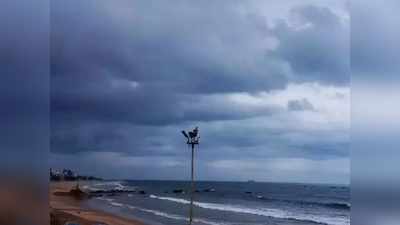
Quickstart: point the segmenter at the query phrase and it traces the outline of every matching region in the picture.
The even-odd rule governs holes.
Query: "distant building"
[[[51,168],[50,169],[50,180],[54,181],[58,181],[62,179],[62,176],[60,172]]]
[[[50,168],[50,180],[53,181],[61,181],[63,180],[67,181],[84,180],[101,180],[101,178],[99,178],[92,176],[83,176],[79,175],[75,172],[69,169],[64,169],[61,171]]]
[[[77,178],[77,174],[71,170],[67,169],[63,169],[62,173],[64,181],[65,180],[76,180]]]

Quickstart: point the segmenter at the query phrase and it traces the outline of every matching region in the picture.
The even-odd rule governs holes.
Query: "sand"
[[[50,215],[51,225],[64,225],[68,221],[72,222],[76,222],[82,225],[106,224],[109,225],[145,225],[144,223],[130,219],[123,218],[109,213],[97,210],[87,208],[82,206],[82,201],[86,201],[83,199],[79,199],[72,196],[68,194],[71,189],[73,189],[77,182],[50,182],[49,197]]]

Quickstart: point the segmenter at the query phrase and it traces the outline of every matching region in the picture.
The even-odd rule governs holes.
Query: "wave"
[[[97,197],[96,199],[105,201],[112,202],[115,200],[111,198]]]
[[[293,200],[280,199],[270,198],[261,198],[262,200],[267,201],[274,201],[291,203],[305,205],[312,205],[325,207],[329,208],[340,209],[351,209],[351,205],[350,203],[340,202],[317,202],[311,201]]]
[[[134,206],[116,202],[112,199],[102,198],[100,197],[96,199],[107,201],[110,203],[108,204],[118,207],[125,207],[132,210],[136,210],[144,212],[158,216],[170,219],[188,221],[187,217],[185,217],[178,215],[174,214],[170,214],[163,212],[160,211],[147,209]],[[204,219],[198,218],[196,218],[192,221],[208,225],[231,225],[228,223],[215,222]]]
[[[127,188],[127,186],[123,185],[121,181],[109,181],[107,182],[102,182],[94,184],[94,186],[105,186],[109,187],[113,189],[116,189],[123,190]]]
[[[91,191],[108,191],[112,190],[121,191],[134,191],[138,188],[127,185],[126,184],[125,186],[123,181],[104,181],[102,182],[97,182],[93,184],[83,186],[83,189]]]
[[[164,212],[142,208],[129,205],[126,206],[130,209],[137,210],[159,216],[166,218],[173,219],[177,220],[188,221],[188,219],[189,218],[174,214],[169,214]],[[193,221],[199,223],[210,225],[231,225],[228,223],[215,222],[199,218],[195,219],[194,218]]]
[[[351,204],[349,203],[321,203],[321,205],[322,205],[333,208],[342,209],[351,209]]]
[[[196,202],[196,200],[193,204],[198,207],[207,209],[232,212],[237,213],[242,213],[268,217],[283,219],[294,220],[306,222],[311,222],[319,224],[334,225],[349,225],[351,221],[347,218],[331,217],[326,217],[317,215],[307,214],[298,214],[278,209],[268,208],[251,208],[243,206],[237,205],[229,205],[214,203]],[[184,199],[169,197],[162,197],[154,195],[150,195],[150,198],[169,201],[182,204],[190,204],[190,201]]]
[[[115,206],[120,207],[124,206],[124,204],[116,202],[110,202],[111,205]]]
[[[98,191],[102,189],[91,187],[93,186],[88,185],[84,185],[82,188],[85,190],[94,191]]]

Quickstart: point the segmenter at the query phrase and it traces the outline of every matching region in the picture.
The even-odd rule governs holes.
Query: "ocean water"
[[[282,183],[238,182],[196,182],[196,189],[194,205],[194,225],[311,225],[315,224],[338,225],[350,225],[350,191],[348,186]],[[128,193],[113,195],[105,195],[91,199],[88,203],[90,206],[128,217],[137,218],[152,225],[179,225],[188,224],[190,183],[179,181],[104,181],[85,186],[84,188],[96,190],[103,189],[119,189],[143,191],[147,193]],[[178,189],[182,189],[185,193],[172,193]]]

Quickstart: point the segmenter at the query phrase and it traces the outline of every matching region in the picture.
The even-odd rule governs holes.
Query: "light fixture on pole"
[[[199,140],[200,136],[199,135],[199,130],[197,126],[193,131],[189,131],[188,134],[183,130],[182,133],[187,139],[187,143],[190,147],[191,146],[192,153],[191,158],[191,191],[190,202],[189,221],[189,225],[191,225],[193,220],[193,204],[195,188],[194,177],[194,146],[199,144]]]

